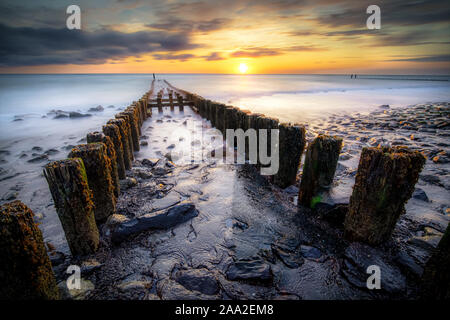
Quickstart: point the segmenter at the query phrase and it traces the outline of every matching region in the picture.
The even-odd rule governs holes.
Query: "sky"
[[[399,0],[379,1],[347,0],[343,1],[325,0],[259,0],[255,1],[237,0],[184,1],[102,0],[79,1],[51,0],[0,0],[0,73],[234,73],[245,72],[257,74],[276,73],[314,74],[450,74],[450,2],[441,0]],[[70,30],[66,28],[67,6],[77,4],[81,9],[81,30]],[[381,29],[368,30],[366,8],[372,3],[381,8]]]

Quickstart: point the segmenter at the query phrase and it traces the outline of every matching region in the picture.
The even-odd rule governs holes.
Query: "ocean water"
[[[106,121],[150,89],[152,74],[98,74],[93,75],[0,75],[0,203],[16,198],[21,199],[37,213],[43,213],[42,226],[45,237],[58,247],[64,244],[64,238],[54,209],[50,202],[50,195],[41,171],[46,162],[28,162],[34,157],[47,151],[50,161],[66,158],[71,146],[81,143],[88,132],[99,130]],[[174,74],[157,74],[157,79],[165,79],[176,87],[196,93],[207,98],[278,118],[282,121],[304,123],[333,115],[355,112],[368,112],[386,103],[395,108],[420,103],[450,101],[450,76],[363,76],[353,79],[346,75],[226,75]],[[84,118],[55,118],[52,110],[76,111],[92,115]],[[105,107],[103,112],[87,112],[98,105]]]

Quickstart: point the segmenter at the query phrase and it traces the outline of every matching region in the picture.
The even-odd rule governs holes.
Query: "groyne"
[[[149,91],[105,124],[101,130],[87,133],[87,144],[75,146],[68,155],[68,159],[52,162],[45,167],[44,172],[62,225],[73,256],[87,255],[99,249],[99,228],[108,218],[116,213],[116,201],[120,194],[120,180],[126,179],[126,171],[133,167],[134,153],[140,150],[139,139],[144,121],[152,116],[152,109],[162,113],[164,107],[169,107],[172,112],[178,107],[180,112],[187,106],[206,119],[226,137],[227,130],[254,130],[259,134],[276,132],[279,140],[274,144],[270,139],[265,146],[257,145],[256,158],[245,157],[247,164],[263,169],[267,164],[262,156],[275,150],[279,157],[278,171],[272,175],[267,175],[267,179],[279,188],[286,188],[301,181],[298,198],[299,206],[313,208],[319,193],[332,184],[342,144],[341,137],[319,136],[307,146],[305,125],[291,123],[282,123],[277,119],[210,100],[193,93],[174,87],[165,80],[166,88],[154,92],[154,80]],[[375,246],[388,240],[398,219],[404,212],[404,206],[411,196],[419,174],[425,162],[425,158],[421,153],[403,148],[387,148],[381,147],[363,148],[356,176],[356,181],[345,218],[344,230],[346,240],[364,242]],[[3,256],[10,255],[12,246],[23,246],[23,252],[30,260],[36,253],[48,269],[42,237],[33,237],[41,249],[37,252],[27,250],[26,240],[13,244],[10,240],[19,229],[10,227],[10,217],[20,214],[29,215],[30,210],[22,205],[14,205],[14,210],[8,209],[12,205],[8,204],[1,207],[1,240],[7,248],[0,252]],[[430,268],[436,267],[436,273],[442,277],[442,268],[436,261],[447,261],[439,255],[448,253],[448,241],[442,243]],[[34,298],[58,298],[53,293],[32,292]],[[38,274],[30,273],[29,285],[43,278]],[[299,166],[306,148],[305,161],[301,179],[299,179]],[[54,280],[50,275],[45,280],[45,286],[52,288]],[[17,258],[18,264],[13,264],[14,272],[19,277],[18,270],[22,260]],[[224,139],[230,148],[234,149],[235,139]],[[249,138],[244,141],[246,153],[251,147]],[[427,270],[427,278],[436,274]],[[13,254],[9,259],[16,259]],[[45,274],[52,274],[49,269]]]

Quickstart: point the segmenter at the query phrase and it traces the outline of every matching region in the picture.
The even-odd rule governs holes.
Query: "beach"
[[[163,113],[156,112],[145,122],[140,139],[141,150],[136,153],[132,169],[127,171],[127,179],[121,182],[122,190],[117,206],[117,217],[103,226],[101,233],[104,243],[99,252],[78,263],[85,266],[83,276],[87,287],[76,298],[175,299],[269,299],[415,298],[417,288],[417,280],[431,251],[437,244],[450,219],[449,135],[450,131],[448,82],[443,79],[359,79],[357,83],[341,76],[273,76],[263,76],[259,79],[225,76],[189,76],[163,76],[175,86],[221,102],[305,126],[308,142],[321,133],[341,136],[345,140],[332,187],[321,195],[318,215],[297,207],[298,182],[282,190],[271,184],[250,166],[228,165],[210,163],[172,165],[166,155],[170,150],[200,152],[215,145],[198,145],[184,133],[187,129],[195,138],[195,132],[210,128],[212,124],[188,107],[182,112],[165,107]],[[20,199],[32,208],[43,232],[45,241],[50,242],[55,253],[52,258],[58,279],[62,281],[63,271],[72,260],[41,169],[48,161],[65,158],[72,147],[86,141],[86,133],[100,129],[101,125],[148,89],[149,76],[133,75],[125,88],[118,90],[125,79],[103,76],[81,76],[71,94],[46,101],[47,95],[37,87],[27,99],[18,102],[23,108],[12,107],[11,93],[2,102],[1,170],[0,174],[2,202]],[[330,219],[330,212],[349,202],[362,147],[380,145],[405,145],[426,155],[427,160],[412,198],[406,205],[406,214],[400,218],[390,242],[379,249],[355,243],[349,246],[342,239],[341,221]],[[164,230],[145,232],[115,246],[110,245],[117,224],[150,213],[168,209],[187,201],[194,204],[197,211],[192,220]],[[369,293],[363,289],[358,269],[365,265],[364,255],[375,257],[395,281],[381,293]],[[76,92],[86,90],[88,77],[99,85],[88,90],[88,98]],[[168,87],[161,81],[157,81],[155,91]],[[115,90],[105,90],[113,81]]]

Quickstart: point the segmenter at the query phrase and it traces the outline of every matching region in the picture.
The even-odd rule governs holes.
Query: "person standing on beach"
[[[155,74],[153,72],[153,80],[155,80]]]

